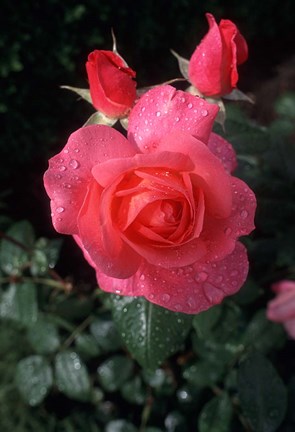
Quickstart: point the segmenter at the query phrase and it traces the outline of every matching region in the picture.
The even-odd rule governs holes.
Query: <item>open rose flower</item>
[[[195,50],[190,60],[188,73],[190,82],[205,96],[222,96],[228,94],[237,86],[238,78],[237,66],[245,62],[248,56],[248,49],[246,41],[232,21],[228,20],[221,20],[218,26],[212,14],[208,13],[206,15],[209,26],[209,31]]]
[[[277,295],[273,300],[268,303],[267,310],[267,316],[270,320],[281,323],[283,324],[287,332],[291,338],[295,339],[295,281],[289,280],[283,280],[272,285],[272,289]]]
[[[131,68],[127,67],[123,59],[118,55],[112,51],[100,50],[95,50],[89,54],[86,66],[89,82],[92,102],[95,108],[107,116],[113,118],[120,118],[126,116],[132,107],[136,98],[136,83],[134,80],[136,74]]]
[[[127,139],[117,131],[107,126],[95,125],[80,129],[71,135],[63,151],[51,159],[43,181],[51,201],[53,224],[58,232],[73,235],[90,264],[95,268],[99,285],[103,290],[129,296],[144,296],[150,301],[174,311],[197,313],[221,302],[225,296],[235,293],[245,281],[248,269],[247,255],[244,246],[236,241],[238,237],[249,233],[253,228],[253,218],[256,204],[254,195],[244,182],[229,175],[236,163],[234,151],[228,142],[210,131],[217,113],[217,106],[169,86],[159,86],[148,92],[140,99],[130,114]]]

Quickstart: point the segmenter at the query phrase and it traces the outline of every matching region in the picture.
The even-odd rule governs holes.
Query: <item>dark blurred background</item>
[[[0,24],[0,75],[1,81],[0,114],[3,121],[1,129],[0,154],[1,165],[0,181],[14,219],[28,218],[42,234],[52,234],[48,205],[42,183],[42,174],[47,166],[47,159],[64,145],[69,134],[82,125],[93,111],[91,106],[83,101],[78,101],[74,94],[63,90],[58,86],[65,84],[78,87],[87,87],[85,64],[88,53],[94,49],[112,49],[111,27],[115,31],[119,51],[136,73],[139,87],[162,82],[180,75],[176,61],[169,51],[170,47],[188,59],[207,30],[206,12],[212,12],[217,19],[228,18],[235,22],[249,43],[249,60],[240,69],[239,89],[256,95],[257,103],[251,114],[263,123],[270,120],[272,102],[279,93],[294,88],[294,20],[295,0],[244,1],[228,0],[156,0],[88,0],[82,1],[36,0],[18,1],[2,0]]]

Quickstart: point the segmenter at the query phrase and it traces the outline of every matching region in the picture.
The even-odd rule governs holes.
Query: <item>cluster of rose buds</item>
[[[87,261],[94,267],[100,288],[106,291],[128,296],[143,296],[151,302],[174,311],[197,313],[221,302],[224,297],[237,292],[247,278],[248,262],[245,247],[237,240],[252,231],[256,202],[254,194],[244,182],[231,175],[236,166],[236,156],[231,144],[211,130],[222,102],[220,98],[235,92],[238,79],[237,66],[247,59],[247,44],[235,25],[230,20],[222,20],[218,27],[212,14],[207,14],[209,31],[188,61],[176,54],[183,75],[191,84],[187,91],[180,91],[169,85],[158,85],[150,90],[136,92],[135,74],[118,53],[114,44],[114,51],[95,50],[89,55],[86,67],[91,90],[70,88],[92,103],[96,110],[85,126],[72,134],[63,150],[51,159],[44,177],[45,188],[50,198],[53,224],[57,232],[72,235],[82,250]],[[127,137],[112,127],[119,118],[127,131]]]

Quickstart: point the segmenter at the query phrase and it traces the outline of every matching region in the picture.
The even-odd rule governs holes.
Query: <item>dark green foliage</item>
[[[270,362],[260,354],[256,353],[247,358],[241,364],[238,373],[238,377],[239,395],[243,412],[247,417],[254,430],[258,432],[271,432],[276,431],[285,415],[287,394],[286,389],[281,379]]]

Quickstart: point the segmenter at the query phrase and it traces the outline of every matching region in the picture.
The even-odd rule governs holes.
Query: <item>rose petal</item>
[[[254,220],[256,205],[256,201],[255,196],[251,189],[241,180],[234,177],[230,177],[231,181],[233,201],[231,214],[228,218],[218,219],[205,215],[203,231],[201,237],[205,242],[206,238],[207,254],[204,259],[209,260],[222,259],[234,249],[237,238],[241,236],[249,234],[255,227],[254,224]]]
[[[221,77],[223,89],[223,94],[228,93],[234,88],[235,88],[238,80],[237,61],[237,49],[235,41],[238,31],[237,27],[232,21],[228,20],[221,20],[219,26],[221,36],[223,45],[222,68],[222,72]]]
[[[179,246],[178,245],[166,247],[154,246],[142,241],[142,238],[138,237],[138,241],[134,237],[131,241],[127,236],[123,236],[127,244],[142,257],[148,261],[151,264],[166,268],[170,268],[178,266],[182,267],[193,263],[202,258],[206,253],[206,249],[205,244],[202,240],[197,238],[190,241]]]
[[[143,263],[136,273],[130,278],[122,280],[109,277],[97,270],[97,279],[100,286],[104,291],[111,292],[128,296],[143,296],[153,303],[157,304],[173,311],[191,314],[195,314],[207,309],[212,306],[221,302],[225,296],[235,294],[245,281],[247,276],[248,268],[248,261],[246,251],[242,244],[237,243],[235,250],[222,261],[200,264],[196,263],[195,265],[167,270],[159,267]]]
[[[47,193],[51,199],[52,218],[54,227],[58,232],[66,234],[78,234],[77,221],[78,213],[84,200],[88,185],[92,178],[91,171],[94,166],[114,157],[123,158],[133,156],[136,152],[135,148],[126,140],[124,136],[112,128],[102,125],[92,125],[78,130],[72,134],[63,150],[49,161],[49,167],[44,176],[44,183]]]
[[[139,100],[133,109],[129,117],[128,134],[128,138],[131,142],[136,144],[143,153],[156,152],[159,140],[171,132],[176,131],[183,131],[189,133],[205,143],[208,141],[214,119],[218,111],[218,106],[214,104],[210,104],[201,98],[177,90],[171,86],[166,85],[157,87],[144,94]]]
[[[273,284],[272,284],[271,288],[274,292],[279,293],[288,291],[292,291],[295,292],[295,281],[291,280],[282,280],[278,282]]]
[[[101,219],[100,214],[100,202],[101,196],[99,186],[95,182],[91,183],[86,197],[78,217],[79,238],[82,244],[82,249],[86,251],[92,263],[103,272],[113,277],[124,278],[131,276],[138,268],[142,259],[137,253],[121,240],[120,233],[113,227],[109,226],[105,227],[106,221]]]
[[[108,185],[115,177],[123,173],[141,168],[153,168],[155,173],[158,169],[167,167],[167,170],[188,171],[193,169],[193,164],[189,156],[190,155],[183,154],[179,147],[177,151],[173,152],[173,147],[170,152],[168,148],[168,150],[147,155],[137,154],[132,158],[118,159],[113,158],[112,160],[108,160],[93,167],[92,172],[93,175],[99,184],[104,187]]]
[[[232,195],[230,183],[230,176],[225,172],[224,168],[220,162],[208,148],[205,144],[192,136],[180,131],[178,131],[167,135],[159,142],[158,149],[159,152],[168,150],[173,151],[180,151],[185,155],[189,155],[195,166],[193,173],[191,176],[193,182],[203,190],[205,198],[205,206],[207,211],[219,217],[226,217],[230,215],[232,204]]]
[[[228,173],[232,172],[237,168],[237,163],[236,154],[231,144],[223,138],[215,133],[211,132],[208,143],[208,147],[213,154],[219,159]]]
[[[239,31],[235,24],[231,21],[222,19],[219,24],[219,28],[223,41],[225,50],[227,50],[233,54],[232,59],[234,63],[233,69],[236,69],[236,66],[243,63],[247,60],[248,56],[248,47],[246,41]],[[230,62],[226,67],[230,67]]]
[[[295,318],[295,290],[291,291],[281,292],[277,297],[268,303],[267,310],[267,317],[271,320],[278,322],[284,322],[290,319]]]

